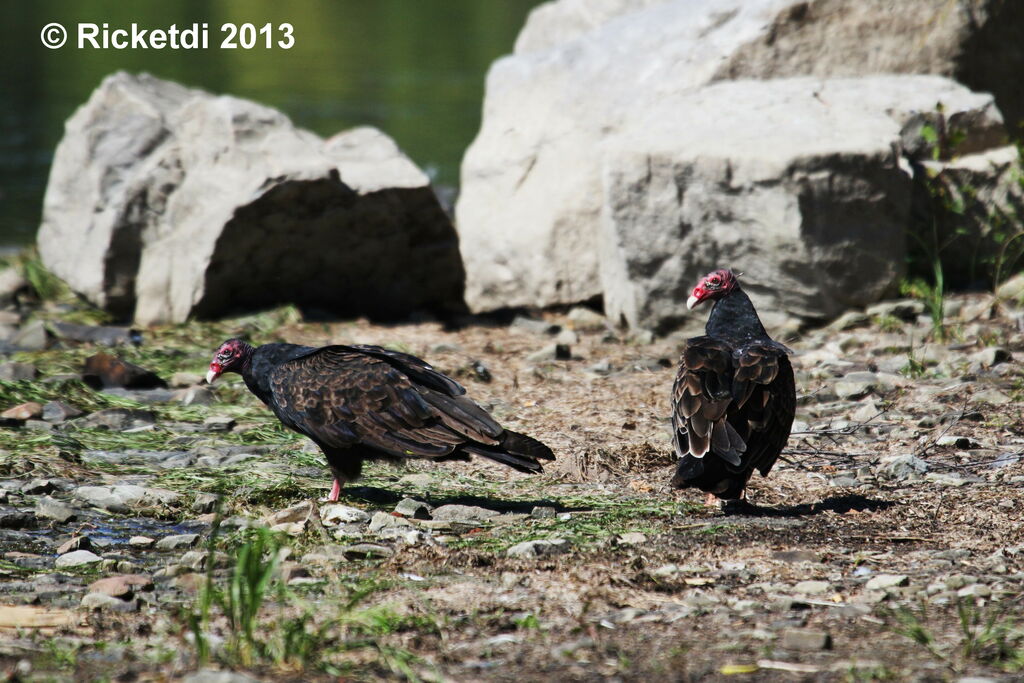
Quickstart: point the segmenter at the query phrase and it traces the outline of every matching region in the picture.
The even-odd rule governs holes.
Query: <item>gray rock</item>
[[[876,468],[875,473],[880,480],[903,481],[913,479],[920,479],[928,469],[926,461],[909,454],[883,457]]]
[[[530,516],[533,518],[541,519],[554,517],[558,511],[553,507],[549,506],[536,506],[531,511]]]
[[[124,600],[101,593],[87,593],[81,600],[81,607],[90,610],[98,610],[124,612],[131,612],[138,611],[139,607],[138,602],[134,600]]]
[[[126,512],[132,508],[163,504],[169,505],[177,502],[180,496],[175,492],[164,489],[146,488],[135,485],[116,485],[111,487],[101,486],[82,486],[74,489],[73,496],[94,506],[113,512]]]
[[[60,556],[55,561],[54,566],[59,569],[79,567],[102,562],[102,558],[88,550],[76,550]]]
[[[48,328],[56,338],[105,346],[119,346],[140,343],[142,338],[140,333],[127,327],[118,327],[83,325],[59,321],[51,321]]]
[[[436,521],[456,522],[470,524],[486,522],[500,515],[500,512],[476,506],[471,506],[452,504],[437,507],[433,510],[432,517]]]
[[[538,350],[531,353],[526,356],[526,360],[532,362],[537,362],[559,360],[568,360],[572,358],[571,349],[568,345],[556,343],[552,343],[545,346]]]
[[[961,436],[945,434],[938,438],[935,442],[937,446],[949,446],[964,450],[981,448],[981,444],[972,438],[965,436]]]
[[[211,387],[205,386],[192,386],[172,392],[171,400],[177,401],[185,405],[209,405],[215,401],[215,394]]]
[[[202,514],[209,513],[213,511],[221,497],[219,495],[211,493],[198,493],[193,501],[190,509],[194,512]]]
[[[509,326],[513,329],[518,329],[523,330],[540,335],[552,335],[557,334],[559,330],[559,326],[546,321],[528,317],[521,315],[517,315]]]
[[[364,543],[345,546],[342,551],[346,559],[377,559],[391,556],[395,552],[390,548],[376,544]]]
[[[64,523],[72,519],[77,515],[77,511],[70,506],[60,501],[54,499],[48,496],[44,496],[37,500],[35,511],[35,515],[42,518],[51,519],[60,523]]]
[[[875,390],[878,380],[877,376],[873,373],[867,372],[853,372],[846,375],[833,386],[837,397],[843,400],[856,400],[864,397]]]
[[[607,320],[602,314],[583,306],[575,306],[568,312],[567,317],[575,330],[586,332],[596,332],[605,330],[608,326]]]
[[[869,591],[879,591],[908,585],[910,578],[906,575],[880,574],[869,579],[864,588]]]
[[[58,481],[50,479],[41,479],[37,478],[24,483],[19,489],[22,494],[32,495],[47,494],[59,489],[61,487]]]
[[[814,580],[806,580],[797,583],[794,587],[795,592],[807,595],[816,595],[828,592],[831,588],[830,583],[826,581]]]
[[[49,344],[49,338],[45,322],[41,320],[33,320],[23,325],[9,340],[9,344],[14,350],[29,351],[38,351],[46,349]]]
[[[868,120],[886,109],[872,86],[860,98],[863,115],[830,93],[830,78],[882,73],[962,73],[959,61],[982,31],[1020,19],[1021,10],[988,2],[976,18],[952,11],[935,23],[921,20],[935,12],[927,0],[899,4],[864,3],[844,12],[812,12],[796,0],[724,0],[717,2],[583,2],[564,0],[542,5],[532,13],[512,55],[495,62],[488,74],[483,127],[464,158],[457,221],[467,272],[467,301],[474,310],[578,302],[603,293],[610,320],[658,320],[668,305],[657,302],[656,284],[691,280],[712,261],[758,262],[750,252],[750,234],[790,220],[790,233],[809,237],[793,260],[812,261],[856,241],[854,225],[885,225],[902,235],[911,185],[899,176],[890,146],[905,148],[904,126],[913,118],[925,120],[942,96],[926,95],[912,105],[916,86],[903,87],[895,100],[900,119],[872,139]],[[844,285],[821,284],[822,308],[838,315],[842,301],[878,298],[900,276],[869,264],[843,266],[836,261]],[[771,309],[813,308],[810,277],[785,281],[783,269],[764,264],[754,277]],[[1023,100],[1009,84],[1020,58],[1003,46],[985,55],[1006,80],[983,77],[968,80],[979,91],[997,90],[1001,103]],[[806,106],[772,107],[748,92],[758,87],[777,88],[795,76],[814,76],[806,91]],[[973,110],[960,117],[972,121],[961,153],[994,146],[1004,132],[997,116],[975,116]],[[599,248],[599,222],[611,218],[613,244],[625,245],[617,261],[626,275],[606,274],[605,243]],[[861,267],[870,268],[870,297],[842,290]],[[699,250],[703,239],[707,246],[684,264],[672,264],[674,243],[688,240]],[[737,79],[736,94],[697,106],[704,92],[723,86],[723,79]],[[820,216],[848,213],[850,225],[833,231],[815,225]],[[807,184],[807,191],[786,190],[785,168]],[[613,293],[620,301],[609,306],[608,278],[625,283]],[[818,174],[844,178],[837,186],[825,188]],[[896,246],[897,238],[876,228],[885,248]],[[721,168],[735,168],[735,175],[711,171],[716,153]],[[643,180],[643,157],[650,157],[650,183]],[[915,42],[944,48],[914,50],[904,47]],[[792,136],[780,134],[779,122],[791,122]],[[652,120],[661,125],[646,136],[644,126]],[[674,289],[663,297],[684,301]],[[658,264],[670,273],[657,278]],[[749,152],[733,155],[733,145]]]
[[[817,651],[830,649],[832,644],[830,635],[826,632],[800,628],[789,628],[783,630],[780,641],[781,647],[786,649],[802,651]]]
[[[404,498],[395,507],[394,512],[405,517],[417,519],[430,519],[432,507],[427,504],[427,503],[410,498]]]
[[[995,293],[998,299],[1014,301],[1020,305],[1024,305],[1024,273],[1018,273],[1000,284],[996,289]]]
[[[152,411],[141,409],[115,408],[109,408],[92,413],[86,416],[74,420],[72,424],[78,428],[104,428],[119,431],[123,431],[151,426],[156,423],[156,416]]]
[[[919,300],[909,299],[898,300],[882,301],[867,308],[866,314],[871,317],[891,317],[911,322],[916,321],[919,316],[925,313],[925,304]]]
[[[81,416],[84,413],[79,409],[59,401],[50,401],[43,405],[42,418],[49,422],[58,423]]]
[[[987,347],[971,355],[971,360],[986,368],[990,368],[1003,363],[1013,361],[1013,356],[1009,351],[1001,347]]]
[[[568,552],[571,548],[571,543],[565,539],[553,539],[551,540],[539,540],[527,541],[516,544],[507,549],[506,554],[509,557],[520,558],[533,558],[551,556],[562,554]]]
[[[406,518],[396,516],[386,512],[378,512],[373,515],[370,521],[368,528],[369,533],[377,533],[385,529],[404,528],[413,526]]]
[[[28,363],[18,362],[7,362],[0,365],[0,380],[11,381],[15,381],[32,380],[36,379],[38,372],[35,366]]]
[[[329,504],[321,507],[321,518],[323,523],[329,525],[360,523],[364,523],[370,521],[370,515],[363,510],[353,507],[340,504]]]
[[[18,292],[28,287],[29,283],[15,267],[8,267],[0,271],[0,305],[6,305],[14,302],[15,296]]]
[[[212,432],[228,432],[235,428],[236,423],[236,419],[226,416],[210,416],[203,421],[203,425],[206,430]]]
[[[205,379],[203,375],[198,373],[182,372],[177,372],[172,374],[170,381],[170,386],[176,388],[185,388],[201,384]]]
[[[157,541],[155,547],[159,550],[175,550],[194,547],[198,542],[200,538],[198,534],[191,533],[189,534],[182,534],[165,536]]]
[[[65,125],[65,134],[55,153],[38,238],[40,257],[48,268],[95,305],[143,324],[184,321],[193,314],[211,318],[231,307],[265,308],[288,299],[343,315],[398,315],[421,309],[460,306],[463,275],[455,233],[426,176],[405,157],[390,138],[372,128],[351,129],[326,141],[295,127],[281,112],[239,98],[213,95],[148,76],[121,72],[108,76]]]

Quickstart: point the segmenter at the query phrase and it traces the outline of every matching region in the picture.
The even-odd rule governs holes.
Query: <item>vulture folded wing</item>
[[[715,445],[714,452],[734,464],[739,465],[739,455],[742,451],[742,441],[725,419],[732,397],[732,349],[723,341],[704,336],[689,339],[682,355],[682,361],[673,388],[673,441],[677,454],[681,457],[687,454],[701,458]]]
[[[784,346],[775,342],[759,342],[750,343],[740,348],[735,355],[734,399],[737,409],[730,420],[745,439],[748,445],[744,458],[747,470],[757,469],[763,476],[769,473],[787,441],[796,409],[794,374]]]
[[[488,414],[464,395],[444,392],[463,388],[417,359],[374,347],[330,346],[277,366],[270,376],[275,412],[285,424],[308,436],[322,446],[340,448],[360,444],[400,457],[442,457],[450,454],[460,445],[470,440],[494,445],[503,430]],[[402,364],[411,365],[406,359],[416,360],[416,368],[407,374],[400,369]]]

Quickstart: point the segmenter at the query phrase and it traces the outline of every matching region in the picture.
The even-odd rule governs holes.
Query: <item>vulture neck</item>
[[[705,329],[706,335],[739,343],[743,343],[757,339],[767,339],[768,335],[760,320],[754,307],[748,296],[738,287],[730,293],[716,301],[709,316]]]

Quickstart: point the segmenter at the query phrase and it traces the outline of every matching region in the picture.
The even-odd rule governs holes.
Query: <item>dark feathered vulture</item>
[[[787,441],[796,408],[795,383],[787,347],[769,338],[748,296],[741,290],[737,277],[729,270],[720,269],[708,274],[697,284],[687,302],[689,310],[705,300],[715,301],[703,335],[686,341],[672,393],[673,444],[679,459],[671,484],[678,488],[696,487],[708,493],[708,504],[712,504],[715,496],[721,499],[744,499],[746,484],[755,469],[767,477]]]
[[[342,484],[358,478],[364,460],[381,459],[425,458],[435,460],[468,460],[471,454],[485,457],[524,472],[542,472],[541,460],[553,460],[551,449],[533,438],[502,428],[491,416],[467,396],[464,387],[412,355],[367,345],[312,347],[278,343],[254,347],[237,338],[222,343],[210,365],[206,380],[211,383],[224,372],[241,373],[247,387],[273,411],[284,425],[312,439],[322,450],[335,477],[329,500],[337,500]]]

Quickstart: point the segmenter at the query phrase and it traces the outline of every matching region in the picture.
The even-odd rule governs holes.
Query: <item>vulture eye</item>
[[[708,279],[708,285],[713,288],[717,288],[721,283],[721,279],[717,276]]]

